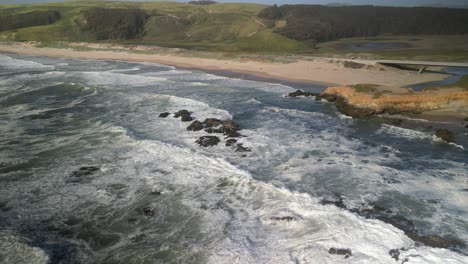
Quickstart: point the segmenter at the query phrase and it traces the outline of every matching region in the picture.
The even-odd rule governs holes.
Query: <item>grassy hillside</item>
[[[9,17],[1,16],[8,21],[17,21],[20,17],[33,12],[45,15],[51,13],[59,15],[59,19],[39,23],[0,29],[0,40],[31,41],[79,41],[131,43],[148,44],[204,50],[231,51],[272,52],[298,52],[308,49],[307,45],[284,37],[266,28],[256,15],[267,6],[254,4],[221,4],[201,5],[173,2],[97,2],[78,1],[73,2],[41,4],[33,5],[0,5],[0,13],[8,13]]]
[[[342,38],[356,33],[373,35],[380,32],[368,28],[376,23],[367,23],[368,16],[363,16],[359,19],[353,19],[355,9],[332,9],[314,6],[286,6],[281,8],[255,4],[218,4],[200,5],[177,2],[146,2],[77,1],[68,2],[26,5],[0,5],[0,41],[40,41],[45,45],[54,45],[57,41],[84,42],[99,42],[152,45],[208,51],[301,54],[320,56],[360,57],[365,58],[391,58],[460,61],[468,61],[468,35],[397,35],[389,34],[376,37]],[[355,50],[347,48],[351,43],[380,42],[395,42],[407,44],[403,48],[382,50]],[[324,35],[338,40],[330,42],[317,42],[316,36]],[[452,23],[455,16],[449,17],[445,16],[439,23]],[[444,9],[430,9],[431,13],[452,11]],[[418,23],[426,29],[435,23]],[[368,12],[382,10],[365,7]],[[382,18],[379,23],[386,25],[387,20]],[[459,28],[466,29],[463,23],[462,27],[449,27],[453,30]],[[463,16],[459,20],[464,22],[467,18]],[[398,9],[387,9],[393,12]],[[379,16],[369,16],[373,19]],[[327,32],[324,28],[335,33]]]

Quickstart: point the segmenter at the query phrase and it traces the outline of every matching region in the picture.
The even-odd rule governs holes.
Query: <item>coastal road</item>
[[[421,74],[425,71],[427,67],[442,67],[446,68],[451,67],[464,68],[468,68],[468,63],[446,62],[439,62],[421,61],[417,61],[397,60],[378,60],[375,62],[388,66],[398,66],[402,65],[411,66],[419,66],[420,68],[419,73]]]
[[[445,67],[464,67],[468,68],[468,63],[447,62],[441,62],[423,61],[419,61],[399,60],[376,60],[376,62],[381,64],[388,65],[410,65],[423,66],[430,67],[428,66]]]

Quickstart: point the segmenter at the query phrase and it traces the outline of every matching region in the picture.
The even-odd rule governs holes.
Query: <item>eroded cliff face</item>
[[[381,114],[386,113],[390,114],[407,113],[420,113],[430,111],[447,109],[460,112],[468,110],[468,90],[460,88],[445,88],[416,92],[411,91],[394,93],[388,90],[381,89],[370,92],[361,92],[350,86],[344,86],[340,87],[328,87],[319,97],[331,102],[334,101],[339,111],[346,115],[354,117],[364,117],[376,114]]]

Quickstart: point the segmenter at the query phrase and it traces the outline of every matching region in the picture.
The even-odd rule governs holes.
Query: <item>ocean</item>
[[[457,144],[448,144],[434,137],[434,130],[442,124],[410,119],[397,126],[382,118],[357,120],[341,115],[332,104],[307,98],[287,98],[287,94],[297,89],[287,85],[230,78],[157,64],[50,58],[0,54],[0,263],[11,263],[321,263],[468,263],[468,139],[461,124],[443,124],[457,133]],[[192,122],[183,122],[172,114],[183,109],[190,111],[193,118],[200,121],[210,118],[235,121],[242,129],[236,143],[230,147],[224,135],[186,129]],[[211,147],[202,147],[195,141],[202,136],[218,136],[220,143]],[[307,91],[319,92],[325,87],[311,84]],[[242,144],[245,151],[236,150],[236,144]],[[167,118],[158,117],[163,112],[171,113]]]

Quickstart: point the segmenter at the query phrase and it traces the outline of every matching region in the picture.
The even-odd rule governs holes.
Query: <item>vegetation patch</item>
[[[465,75],[463,76],[455,83],[448,85],[451,87],[456,87],[463,88],[467,90],[468,90],[468,75]]]
[[[377,92],[377,87],[378,89],[379,85],[371,84],[357,84],[352,86],[356,92],[365,93],[373,93]]]
[[[138,9],[103,8],[97,7],[91,7],[93,8],[88,8],[81,11],[82,18],[74,20],[83,31],[91,32],[95,39],[96,40],[124,40],[136,38],[142,33],[148,17],[145,11]]]
[[[258,16],[270,20],[287,20],[287,25],[275,31],[280,34],[289,38],[301,41],[311,39],[319,41],[327,41],[350,37],[370,37],[382,34],[425,34],[429,35],[452,34],[464,34],[468,33],[468,11],[464,9],[432,8],[420,7],[414,8],[370,6],[355,6],[337,7],[314,5],[286,5],[278,6],[274,5],[261,11]]]
[[[61,18],[60,12],[56,11],[35,11],[24,13],[11,13],[6,10],[0,11],[0,31],[12,30],[22,28],[37,26],[46,25],[54,23]]]

